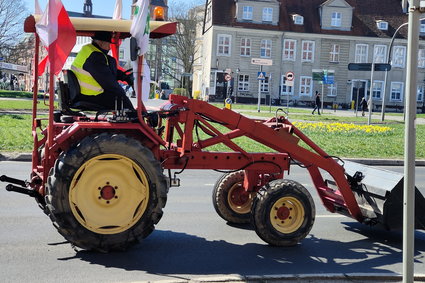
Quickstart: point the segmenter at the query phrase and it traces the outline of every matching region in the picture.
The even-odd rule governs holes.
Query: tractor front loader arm
[[[343,166],[319,147],[284,117],[277,117],[267,120],[251,119],[226,108],[220,109],[206,102],[190,99],[180,96],[170,95],[169,105],[162,107],[174,110],[178,115],[167,120],[167,142],[169,150],[163,152],[163,166],[168,169],[177,168],[229,169],[236,170],[245,169],[245,189],[249,190],[263,183],[258,181],[258,175],[272,173],[272,179],[281,178],[285,170],[289,170],[289,161],[294,160],[308,169],[313,182],[324,205],[329,211],[342,213],[362,222],[363,216],[351,189]],[[275,152],[266,153],[249,153],[247,149],[241,148],[233,139],[244,136],[268,147]],[[213,152],[206,151],[208,147],[222,143],[234,151],[233,153]],[[331,189],[326,184],[319,169],[323,169],[331,175],[337,185],[337,189]],[[194,132],[201,130],[210,137],[194,139]],[[224,133],[212,125],[212,122],[228,129],[229,132]],[[180,135],[174,143],[169,132],[177,133]],[[301,139],[308,147],[302,146],[298,143]]]

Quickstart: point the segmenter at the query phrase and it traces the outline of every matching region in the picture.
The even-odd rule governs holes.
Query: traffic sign
[[[274,63],[273,62],[271,59],[257,58],[252,58],[251,60],[251,64],[259,65],[263,65],[270,66]]]
[[[286,80],[291,81],[295,80],[294,79],[294,73],[290,71],[288,71],[285,76],[286,78]]]
[[[258,74],[257,79],[260,80],[265,80],[266,74],[266,72],[258,72]]]
[[[372,67],[372,63],[349,63],[348,66],[348,70],[353,71],[371,71]],[[374,66],[374,71],[390,71],[391,69],[391,64],[381,63],[375,63]]]
[[[226,74],[225,76],[225,80],[228,81],[230,81],[232,78],[230,74]]]

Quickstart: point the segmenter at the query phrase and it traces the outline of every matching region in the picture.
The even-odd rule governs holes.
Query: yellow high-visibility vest
[[[88,57],[94,52],[101,52],[105,57],[106,62],[108,65],[108,59],[106,55],[98,48],[92,44],[89,44],[82,47],[82,48],[76,57],[71,67],[71,69],[75,74],[78,81],[80,85],[80,90],[81,94],[93,96],[98,95],[104,91],[100,84],[95,80],[91,74],[83,69],[83,65],[84,65]]]

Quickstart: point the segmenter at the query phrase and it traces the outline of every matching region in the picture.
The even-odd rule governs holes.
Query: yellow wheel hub
[[[250,192],[246,192],[244,188],[243,187],[241,182],[234,184],[230,189],[228,193],[228,203],[231,209],[236,212],[240,214],[245,214],[250,212],[252,204],[253,198],[254,193]]]
[[[79,223],[89,230],[101,234],[113,234],[123,232],[131,227],[140,220],[146,209],[149,199],[149,184],[146,175],[139,165],[132,160],[121,155],[111,154],[103,154],[95,157],[84,163],[77,171],[72,180],[69,192],[69,200],[72,212]]]
[[[305,212],[304,208],[301,202],[297,199],[293,197],[283,197],[274,203],[274,204],[270,212],[270,220],[273,227],[278,231],[282,233],[287,234],[292,233],[298,230],[302,224],[304,220]]]

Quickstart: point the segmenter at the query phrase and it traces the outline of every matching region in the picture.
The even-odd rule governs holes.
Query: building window
[[[302,41],[302,61],[305,62],[312,62],[314,59],[314,52],[315,42],[313,41]]]
[[[304,21],[304,17],[300,15],[296,14],[292,16],[293,18],[294,24],[299,25],[303,25]]]
[[[388,22],[380,20],[378,22],[377,20],[377,25],[378,29],[383,30],[388,30]]]
[[[253,7],[249,6],[243,6],[243,10],[242,19],[245,20],[252,20],[253,16]]]
[[[403,82],[392,82],[391,85],[391,92],[390,101],[399,102],[401,102],[403,97]]]
[[[238,91],[249,91],[249,75],[239,75],[238,78]]]
[[[372,94],[372,98],[375,100],[381,100],[382,98],[382,94],[384,82],[382,81],[374,81],[373,83]]]
[[[368,45],[366,44],[356,44],[355,55],[355,63],[367,63],[368,51]]]
[[[225,56],[229,56],[231,55],[230,51],[231,43],[231,36],[229,35],[222,34],[218,34],[217,51],[217,55]]]
[[[263,8],[263,12],[262,19],[264,22],[272,22],[273,16],[273,8]]]
[[[327,96],[332,97],[336,97],[337,95],[337,84],[335,83],[333,84],[329,84],[328,87],[328,92]]]
[[[424,85],[420,84],[422,85],[418,85],[417,88],[417,102],[422,102],[424,97]]]
[[[386,63],[387,59],[386,58],[387,46],[385,45],[375,45],[374,48],[374,63]]]
[[[270,58],[271,56],[271,40],[268,40],[265,39],[261,40],[260,57],[265,58]]]
[[[284,84],[285,80],[285,75],[282,75],[281,80],[281,95],[293,95],[293,88],[291,86],[287,86]]]
[[[339,12],[333,12],[332,15],[331,22],[331,26],[336,27],[341,27],[341,13]]]
[[[425,68],[425,49],[419,49],[418,54],[418,68]]]
[[[300,79],[300,96],[311,96],[312,94],[312,81],[313,83],[312,77],[306,76],[301,76]]]
[[[241,40],[240,55],[243,56],[251,56],[251,40],[248,38],[242,38]]]
[[[420,26],[420,33],[425,33],[425,22],[423,21],[421,21]]]
[[[267,75],[264,80],[260,80],[260,88],[261,92],[263,92],[268,93],[269,91],[269,78]]]
[[[404,46],[395,46],[393,50],[392,62],[392,66],[395,67],[405,68],[405,61],[406,47]]]
[[[286,39],[284,40],[283,55],[283,60],[286,60],[295,61],[296,55],[296,40]]]
[[[331,45],[330,53],[330,57],[329,61],[332,62],[339,62],[340,45],[336,44],[332,44],[334,45]]]

